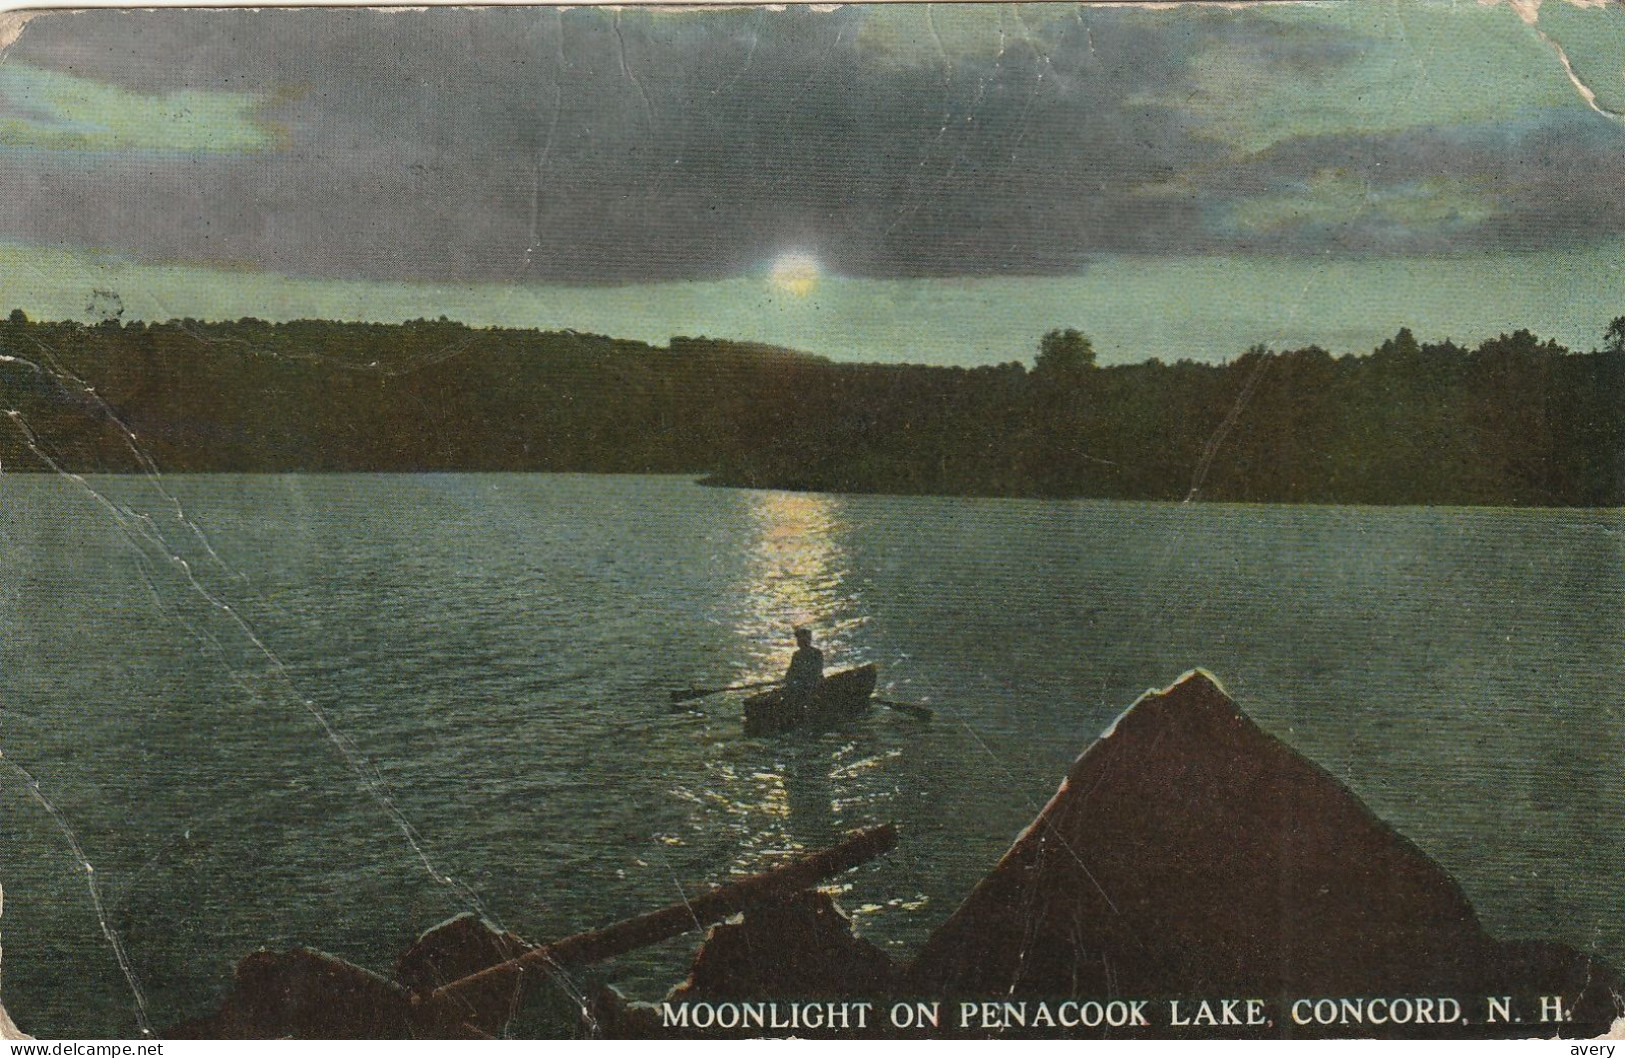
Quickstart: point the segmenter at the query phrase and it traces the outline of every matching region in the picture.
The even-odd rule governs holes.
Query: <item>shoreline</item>
[[[708,471],[623,470],[463,469],[332,469],[162,470],[155,474],[134,470],[119,471],[0,466],[0,481],[10,476],[31,479],[66,477],[121,479],[310,477],[314,478],[555,477],[683,480],[705,489],[789,493],[837,497],[881,497],[907,499],[1013,501],[1053,504],[1115,504],[1172,507],[1198,506],[1209,507],[1329,509],[1502,511],[1513,512],[1625,512],[1625,503],[1608,505],[1429,502],[1384,502],[1354,499],[1246,499],[1085,494],[1050,495],[1035,493],[974,491],[903,491],[878,487],[834,489],[800,485],[718,480]]]

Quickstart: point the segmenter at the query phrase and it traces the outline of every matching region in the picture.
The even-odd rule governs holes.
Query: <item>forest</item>
[[[1600,507],[1625,503],[1625,316],[1607,326],[1599,349],[1575,352],[1521,329],[1472,346],[1417,340],[1406,328],[1363,356],[1255,347],[1224,364],[1160,361],[1101,367],[1085,334],[1056,328],[1036,342],[1034,362],[974,368],[840,363],[782,348],[702,337],[673,337],[665,347],[583,333],[471,327],[445,319],[388,324],[301,321],[35,322],[15,310],[0,325],[0,466],[4,471],[155,472],[335,472],[546,471],[692,474],[710,484],[826,491],[1218,501]]]

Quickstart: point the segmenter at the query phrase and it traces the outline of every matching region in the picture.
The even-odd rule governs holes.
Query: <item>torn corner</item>
[[[9,47],[20,35],[25,24],[41,12],[33,11],[8,11],[0,13],[0,52]],[[0,1030],[10,1023],[5,1022],[0,1025]]]
[[[30,1040],[34,1038],[20,1030],[8,1015],[3,1005],[0,1003],[0,1039],[9,1040]]]
[[[20,1030],[11,1019],[4,1007],[3,1002],[0,1002],[0,1040],[30,1040],[34,1038]],[[0,914],[3,914],[4,898],[3,886],[0,886]],[[0,963],[3,963],[3,949],[0,949]],[[1,20],[6,16],[0,16]]]

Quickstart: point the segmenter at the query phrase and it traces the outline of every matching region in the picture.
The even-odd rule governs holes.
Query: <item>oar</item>
[[[694,700],[716,694],[731,691],[762,688],[781,685],[782,679],[773,681],[757,682],[713,688],[690,688],[686,690],[674,690],[670,692],[670,697],[673,704]]]
[[[890,708],[907,714],[923,721],[930,721],[934,715],[933,711],[928,707],[916,704],[899,702],[887,699],[875,697],[873,701]]]

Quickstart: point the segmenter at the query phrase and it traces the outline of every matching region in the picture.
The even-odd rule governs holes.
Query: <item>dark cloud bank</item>
[[[192,156],[15,152],[1,161],[0,237],[126,251],[144,260],[236,262],[297,275],[448,280],[617,282],[732,275],[790,248],[815,253],[831,270],[856,277],[1076,273],[1098,253],[1434,251],[1547,244],[1625,231],[1625,168],[1618,129],[1559,115],[1511,129],[1426,128],[1389,136],[1300,139],[1253,157],[1238,157],[1175,107],[1145,100],[1177,98],[1201,50],[1227,40],[1267,66],[1305,76],[1359,57],[1349,42],[1241,14],[1087,11],[1042,27],[1043,45],[989,28],[987,47],[900,56],[867,34],[862,8],[669,15],[551,10],[84,13],[35,19],[7,58],[151,93],[188,89],[240,91],[264,98],[258,116],[282,138],[273,151]],[[1356,223],[1332,232],[1295,228],[1258,235],[1216,222],[1235,195],[1287,193],[1331,165],[1379,187],[1451,173],[1504,188],[1491,221],[1441,233],[1402,235]]]

